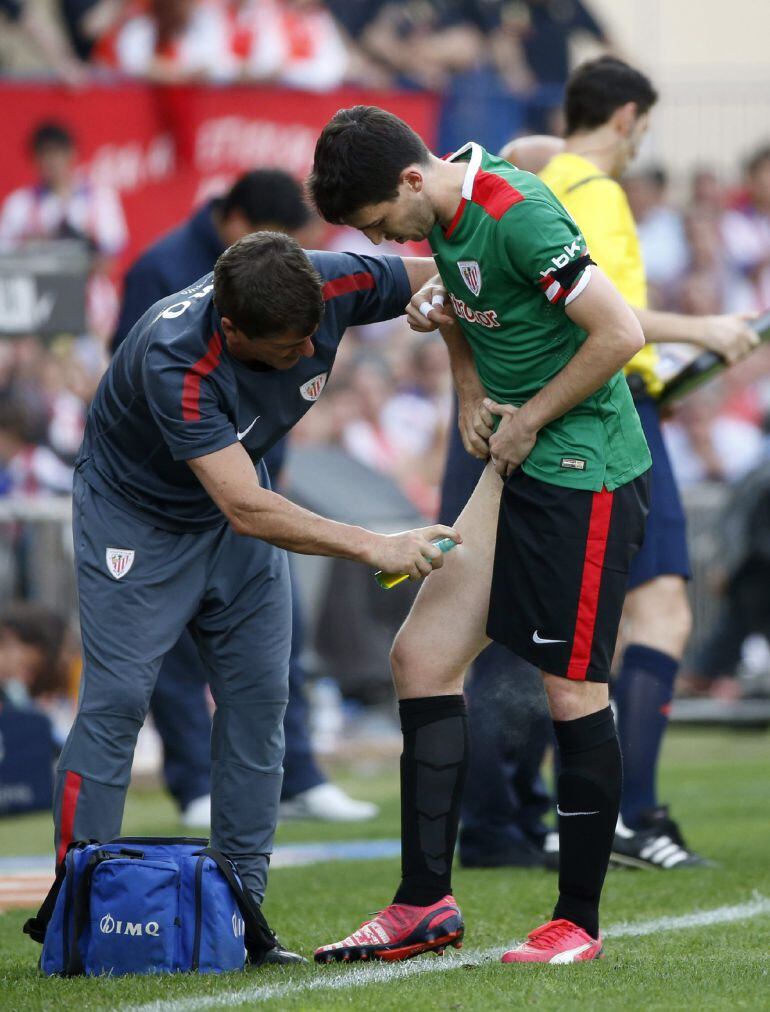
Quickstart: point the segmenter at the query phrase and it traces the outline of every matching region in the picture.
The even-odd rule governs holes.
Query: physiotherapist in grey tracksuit
[[[216,706],[212,736],[212,844],[233,860],[257,904],[263,897],[279,802],[291,626],[290,588],[285,550],[354,559],[376,569],[409,573],[418,580],[443,563],[431,539],[460,536],[443,525],[387,536],[321,518],[270,491],[262,456],[304,415],[324,389],[345,328],[400,316],[410,297],[434,271],[433,261],[304,251],[284,234],[262,232],[246,236],[222,254],[213,273],[151,307],[134,326],[103,377],[88,416],[84,440],[76,466],[73,521],[84,664],[78,713],[58,764],[54,809],[58,861],[73,839],[107,840],[119,834],[136,740],[162,660],[186,627],[191,630],[208,675]]]

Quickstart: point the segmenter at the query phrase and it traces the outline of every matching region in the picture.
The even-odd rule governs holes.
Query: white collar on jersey
[[[470,150],[471,155],[466,173],[464,179],[461,192],[464,199],[471,200],[475,178],[481,165],[483,152],[481,147],[476,142],[470,141],[464,145],[450,156],[449,161],[453,161],[465,153]]]

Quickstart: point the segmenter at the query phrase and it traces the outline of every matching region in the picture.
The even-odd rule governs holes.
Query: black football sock
[[[619,810],[622,779],[621,756],[612,711],[608,708],[571,721],[553,721],[559,753],[560,767],[557,787],[560,847],[559,856],[559,897],[553,919],[564,918],[582,927],[595,939],[599,933],[599,902],[608,864]]]
[[[460,804],[468,761],[468,739],[466,707],[462,694],[401,700],[399,705],[401,724],[404,740],[401,769],[402,881],[392,902],[422,906],[432,905],[451,891],[451,870],[459,823]]]

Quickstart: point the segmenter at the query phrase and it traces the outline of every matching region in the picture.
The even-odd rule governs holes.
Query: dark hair
[[[411,164],[428,164],[429,152],[421,138],[403,121],[394,115],[375,106],[357,106],[339,110],[324,128],[316,144],[313,168],[308,181],[308,190],[321,216],[331,223],[342,223],[363,206],[396,199],[400,174]]]
[[[74,138],[71,132],[61,123],[57,121],[44,121],[37,125],[29,139],[29,147],[32,153],[36,155],[45,149],[53,147],[71,150],[75,145]]]
[[[288,231],[297,229],[308,223],[310,213],[304,199],[302,188],[293,177],[284,171],[276,169],[257,169],[240,176],[222,200],[219,209],[224,219],[234,210],[240,211],[252,226],[275,224]]]
[[[770,145],[765,145],[753,153],[746,161],[746,173],[751,176],[762,167],[765,162],[770,161]]]
[[[269,337],[288,331],[296,331],[307,337],[317,328],[323,314],[322,280],[306,254],[295,240],[283,233],[262,231],[247,235],[225,250],[217,260],[214,270],[214,302],[220,314],[230,319],[234,325],[251,339]]]
[[[603,56],[582,64],[572,73],[567,83],[564,106],[567,137],[579,130],[596,128],[606,123],[617,109],[629,102],[635,102],[639,113],[645,113],[656,103],[658,96],[651,82],[646,76],[623,61],[611,56]]]

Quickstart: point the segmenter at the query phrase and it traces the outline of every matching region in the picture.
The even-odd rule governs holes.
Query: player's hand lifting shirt
[[[535,176],[494,157],[475,144],[469,144],[451,157],[469,160],[460,205],[454,219],[446,230],[438,226],[430,234],[430,243],[457,316],[472,349],[479,377],[490,396],[499,403],[521,405],[546,385],[576,355],[587,334],[566,315],[563,308],[590,283],[586,244],[577,226],[548,188]],[[522,467],[526,474],[548,483],[587,490],[614,489],[646,471],[650,465],[649,453],[626,381],[619,372],[582,403],[543,428]]]
[[[190,287],[155,304],[139,320],[121,346],[101,382],[88,415],[85,436],[76,467],[87,482],[108,500],[157,527],[180,532],[209,529],[226,521],[186,462],[240,441],[255,463],[296,424],[322,393],[334,363],[339,343],[347,328],[402,316],[412,291],[401,258],[311,251],[308,255],[324,280],[325,313],[314,339],[315,354],[286,370],[244,364],[229,354],[212,297],[213,275],[209,274]]]

